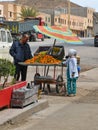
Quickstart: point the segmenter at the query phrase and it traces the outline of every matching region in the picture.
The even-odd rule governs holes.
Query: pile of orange
[[[26,60],[25,63],[31,64],[36,63],[49,64],[57,64],[61,63],[61,61],[56,59],[49,55],[44,55],[38,54],[38,55],[33,57],[33,58]]]

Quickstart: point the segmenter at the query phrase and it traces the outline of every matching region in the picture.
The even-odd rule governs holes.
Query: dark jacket
[[[32,56],[29,44],[28,43],[24,44],[22,44],[18,41],[15,42],[14,41],[9,51],[10,55],[14,58],[14,63],[17,64],[19,62],[23,62],[28,59],[32,58]]]

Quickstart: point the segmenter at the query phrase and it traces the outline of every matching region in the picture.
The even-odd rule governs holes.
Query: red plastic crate
[[[12,92],[15,88],[16,89],[23,87],[27,85],[27,82],[25,81],[21,82],[20,82],[5,88],[1,90],[0,91],[0,108],[2,108],[8,106],[6,107],[10,107],[11,98]]]
[[[38,39],[42,39],[43,38],[43,34],[38,33],[37,36]]]

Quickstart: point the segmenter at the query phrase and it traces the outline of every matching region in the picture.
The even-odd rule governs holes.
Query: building
[[[93,16],[93,18],[94,30],[93,29],[94,33],[94,36],[98,35],[98,12],[95,12]]]
[[[29,8],[29,6],[22,5],[13,3],[14,2],[0,2],[0,4],[2,8],[0,8],[0,9],[1,9],[3,10],[1,11],[2,13],[3,18],[5,15],[6,19],[6,20],[11,21],[21,21],[22,19],[20,13],[21,15],[21,9],[24,7]],[[37,16],[42,17],[43,21],[48,25],[51,25],[51,16],[52,15],[48,14],[42,12],[39,12],[39,15]]]
[[[88,35],[88,37],[93,36],[93,14],[95,11],[95,10],[91,8],[78,6],[74,6],[70,7],[70,13],[69,15],[68,5],[64,7],[59,7],[59,6],[52,9],[40,9],[39,11],[39,15],[37,16],[42,17],[43,21],[48,25],[60,25],[69,27],[70,25],[70,29],[74,32],[79,36],[83,37],[87,37]],[[1,6],[1,13],[4,14],[2,15],[6,17],[6,20],[11,21],[18,21],[22,20],[21,16],[20,18],[21,8],[25,7],[29,7],[30,6],[21,5],[10,2],[0,2]]]
[[[6,20],[11,21],[17,21],[21,20],[20,14],[22,6],[23,5],[18,5],[17,3],[17,5],[13,3],[9,2],[0,2],[0,5],[3,5],[4,9],[3,7],[3,16],[7,17],[6,18]]]
[[[50,26],[51,24],[51,15],[50,14],[42,13],[44,12],[39,12],[38,18],[39,17],[43,18],[42,19],[45,23],[45,24]]]
[[[40,12],[42,12],[50,15],[51,17],[51,24],[53,27],[54,23],[54,15],[55,17],[54,13],[54,9],[40,9]]]
[[[3,13],[4,9],[4,6],[2,5],[0,5],[0,17],[3,17],[4,15],[4,11]]]
[[[4,6],[2,5],[0,5],[0,23],[1,23],[5,20],[4,13]]]
[[[71,14],[74,15],[83,17],[87,18],[86,22],[88,22],[83,24],[87,24],[86,27],[87,25],[87,29],[85,29],[85,35],[89,37],[92,36],[93,36],[93,15],[95,11],[95,9],[88,7],[79,7],[75,8],[77,7],[72,7],[70,11]]]
[[[84,37],[84,36],[86,37],[93,36],[93,14],[95,10],[91,8],[81,7],[73,8],[73,6],[70,10],[70,14],[68,12],[68,9],[67,8],[57,7],[56,7],[54,11],[55,12],[54,15],[55,13],[54,18],[54,24],[57,25],[68,26],[66,27],[70,26],[70,29],[74,32],[79,36]],[[70,16],[69,18],[69,14]],[[70,18],[70,20],[68,19]]]
[[[84,33],[85,28],[84,23],[86,19],[87,18],[85,18],[78,16],[70,15],[70,29],[76,34],[81,37],[84,37],[85,34]],[[68,27],[68,14],[62,14],[58,15],[55,15],[54,19],[55,23],[54,21],[55,25],[59,25]]]

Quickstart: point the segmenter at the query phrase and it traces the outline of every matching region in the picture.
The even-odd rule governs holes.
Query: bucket
[[[80,56],[77,55],[76,57],[77,59],[77,64],[80,64]]]

